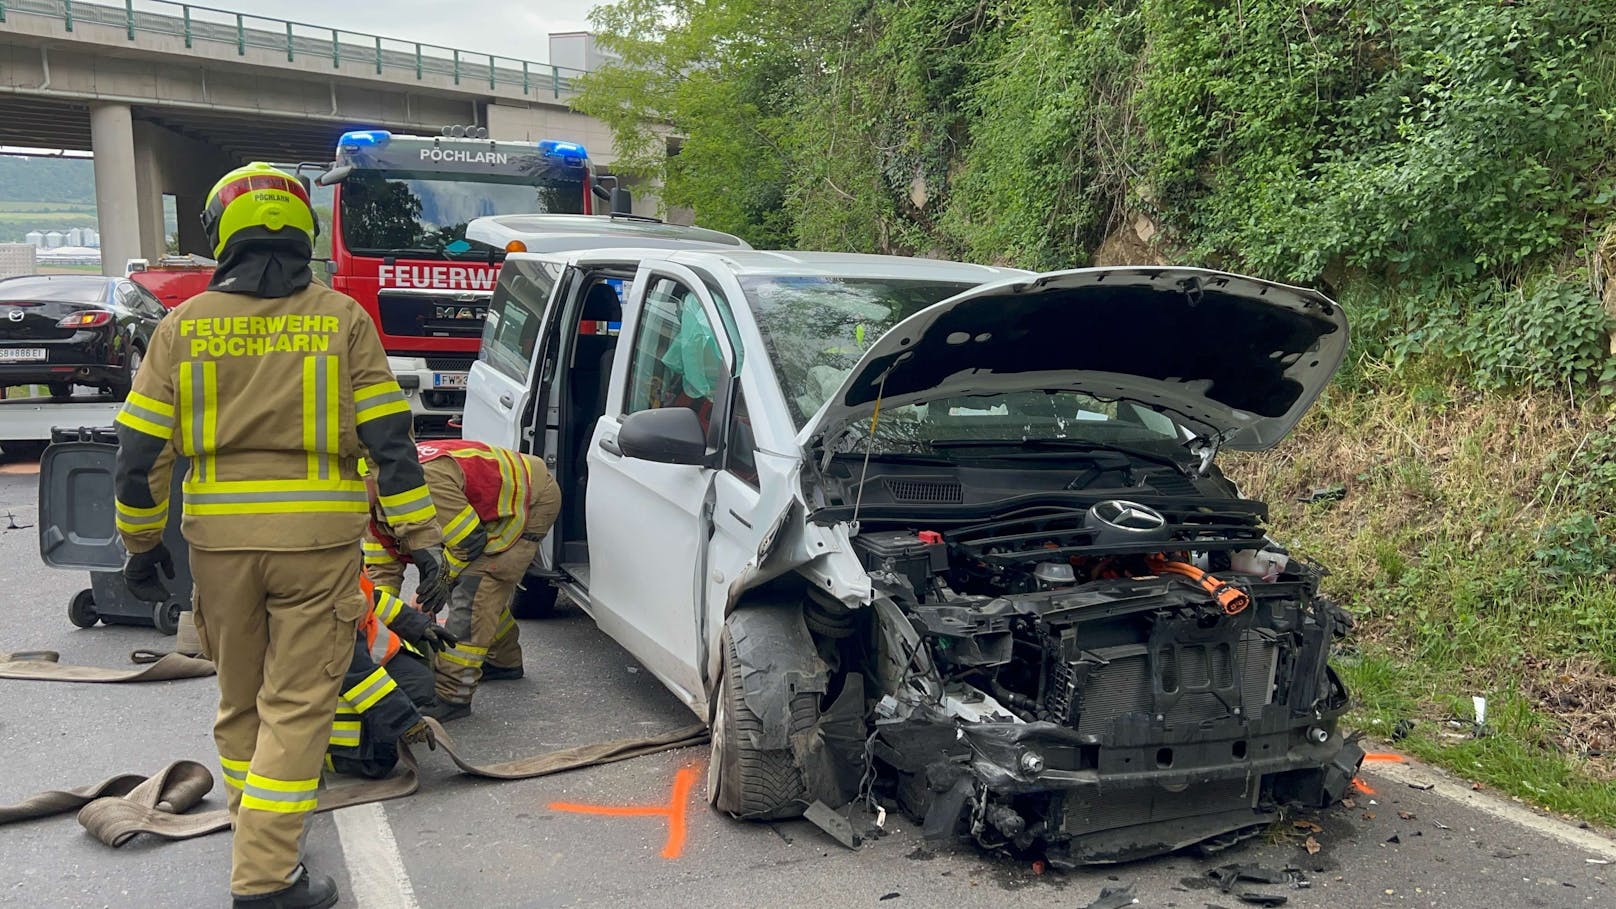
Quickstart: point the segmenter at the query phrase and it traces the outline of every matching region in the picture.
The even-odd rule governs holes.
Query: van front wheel
[[[753,746],[753,734],[762,730],[762,721],[745,703],[739,657],[727,631],[723,637],[723,675],[719,685],[711,738],[711,754],[707,789],[710,805],[741,819],[768,820],[801,816],[810,801],[802,773],[790,748],[767,750]],[[814,692],[797,692],[790,701],[789,732],[792,737],[811,729],[818,718],[818,695]]]

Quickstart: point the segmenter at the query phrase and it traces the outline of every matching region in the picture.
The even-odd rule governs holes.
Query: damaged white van
[[[1349,618],[1317,593],[1322,570],[1287,553],[1266,534],[1264,504],[1244,499],[1215,463],[1219,449],[1266,449],[1290,431],[1340,364],[1349,334],[1341,307],[1308,290],[1194,268],[1100,268],[1039,275],[922,259],[739,250],[622,250],[508,256],[487,319],[482,358],[470,376],[464,436],[543,455],[563,484],[565,507],[528,582],[527,607],[543,611],[560,587],[713,729],[709,799],[741,818],[777,818],[873,798],[902,807],[936,837],[966,836],[989,848],[1045,856],[1057,867],[1140,858],[1193,845],[1223,846],[1261,828],[1289,802],[1320,806],[1341,797],[1363,755],[1336,727],[1349,696],[1327,661]],[[471,225],[501,247],[520,236],[491,218]]]

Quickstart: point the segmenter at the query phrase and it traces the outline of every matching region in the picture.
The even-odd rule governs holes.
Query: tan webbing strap
[[[88,787],[42,792],[12,806],[0,806],[0,825],[77,810],[79,823],[93,836],[114,848],[143,833],[174,840],[198,837],[230,828],[229,817],[224,809],[185,815],[213,788],[213,776],[205,766],[191,761],[178,761],[149,778],[127,773]],[[498,780],[530,779],[706,743],[706,728],[698,724],[650,737],[624,739],[566,749],[490,765],[479,765],[464,758],[440,724],[428,718],[438,748],[465,774]],[[402,772],[383,780],[356,782],[322,790],[317,811],[321,812],[412,795],[420,788],[420,774],[416,759],[407,744],[401,745]]]
[[[131,660],[138,664],[146,664],[142,668],[119,670],[58,663],[59,654],[52,651],[0,652],[0,678],[24,680],[93,683],[126,683],[163,681],[211,676],[216,672],[210,661],[174,653],[158,654],[153,651],[137,651],[131,654]]]
[[[433,731],[437,744],[463,773],[494,780],[518,780],[546,776],[565,771],[616,762],[666,751],[706,744],[709,739],[706,727],[700,723],[648,737],[624,739],[566,749],[490,765],[479,765],[466,760],[437,721],[429,718],[427,722]]]

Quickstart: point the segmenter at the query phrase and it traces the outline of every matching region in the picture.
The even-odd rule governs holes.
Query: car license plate
[[[10,348],[0,347],[0,363],[13,362],[40,362],[47,360],[47,351],[43,348]]]
[[[467,373],[463,372],[434,372],[433,388],[465,389],[467,382]]]

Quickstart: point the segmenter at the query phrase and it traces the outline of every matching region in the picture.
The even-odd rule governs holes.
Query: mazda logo
[[[21,310],[13,309],[8,312],[8,319],[13,322],[20,322],[24,318],[24,314]]]

